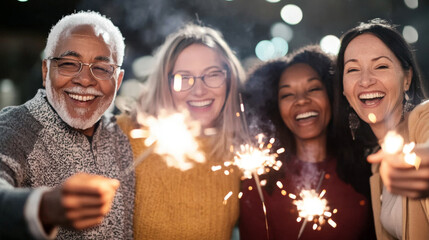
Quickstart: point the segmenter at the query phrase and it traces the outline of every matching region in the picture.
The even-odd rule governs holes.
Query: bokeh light
[[[404,2],[407,7],[411,9],[415,9],[418,8],[418,0],[404,0]]]
[[[286,40],[280,37],[274,37],[273,39],[269,40],[263,40],[258,43],[255,48],[255,51],[256,55],[260,60],[265,61],[276,58],[284,56],[288,53],[289,46]]]
[[[418,31],[412,26],[408,26],[410,25],[406,26],[405,26],[402,33],[403,36],[408,43],[414,43],[418,41]]]
[[[257,57],[263,61],[266,61],[270,59],[274,56],[275,50],[274,44],[271,41],[267,40],[262,40],[256,45],[255,49],[255,53]]]
[[[340,47],[340,39],[337,37],[333,35],[328,35],[324,37],[323,37],[320,42],[321,49],[325,52],[330,54],[337,55]]]
[[[280,15],[281,13],[281,18],[287,23],[291,25],[295,25],[302,21],[303,15],[303,13],[301,9],[296,5],[292,4],[287,4],[289,5],[285,5],[281,10]]]
[[[274,38],[275,37],[280,37],[289,42],[292,40],[293,36],[293,31],[291,27],[286,24],[281,22],[277,22],[272,25],[270,29],[271,36]]]
[[[287,54],[289,46],[286,40],[280,37],[276,37],[272,39],[271,40],[271,41],[274,46],[274,53],[272,58],[276,58],[284,56]]]
[[[275,3],[280,2],[280,0],[265,0],[270,3]]]

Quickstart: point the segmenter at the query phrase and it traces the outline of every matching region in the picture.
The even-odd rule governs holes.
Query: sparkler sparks
[[[397,154],[401,152],[401,150],[404,156],[404,162],[415,167],[417,169],[419,168],[421,160],[414,152],[412,152],[415,146],[415,145],[414,141],[408,144],[404,144],[404,140],[401,135],[398,134],[394,131],[389,131],[386,135],[384,139],[384,141],[382,145],[382,148],[386,153],[391,154]]]
[[[146,128],[132,130],[130,134],[132,138],[146,138],[144,142],[146,146],[154,146],[148,149],[162,156],[169,167],[174,167],[184,171],[192,168],[194,163],[201,163],[205,162],[205,158],[203,152],[199,150],[199,145],[194,137],[199,136],[201,128],[198,122],[189,120],[190,118],[189,113],[185,111],[178,113],[169,114],[165,111],[160,111],[160,115],[156,118],[152,116],[145,116],[142,114],[137,115],[137,121]],[[145,159],[143,158],[139,158],[139,162],[135,162],[135,166]],[[145,152],[143,154],[150,155]]]

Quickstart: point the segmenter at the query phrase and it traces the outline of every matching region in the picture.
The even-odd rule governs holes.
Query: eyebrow
[[[312,81],[317,80],[321,81],[320,78],[316,77],[312,77],[308,79],[307,82],[311,82]],[[279,89],[283,88],[287,88],[292,87],[288,84],[284,84],[284,85],[279,86]]]
[[[63,53],[58,57],[63,57],[70,56],[78,58],[81,58],[82,56],[82,55],[74,51],[67,51]],[[110,63],[111,61],[112,60],[108,57],[104,56],[98,56],[94,58],[96,59],[94,60],[106,62]]]
[[[201,72],[204,73],[205,73],[209,71],[210,70],[214,69],[219,70],[223,70],[223,68],[219,66],[215,65],[217,66],[211,66],[206,68]],[[187,70],[179,70],[177,71],[173,74],[180,73],[184,73],[191,74],[191,71]]]
[[[390,61],[391,62],[393,62],[389,57],[385,56],[381,56],[377,57],[370,60],[374,62],[382,58],[384,58]],[[344,66],[349,62],[357,62],[357,59],[350,59],[344,62]]]

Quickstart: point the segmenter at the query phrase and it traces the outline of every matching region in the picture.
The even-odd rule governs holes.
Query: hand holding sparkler
[[[414,198],[429,197],[429,143],[424,144],[420,144],[416,146],[412,143],[407,145],[403,145],[403,138],[399,135],[390,132],[386,136],[381,150],[374,154],[368,156],[367,160],[371,163],[380,163],[380,175],[386,188],[392,193]]]

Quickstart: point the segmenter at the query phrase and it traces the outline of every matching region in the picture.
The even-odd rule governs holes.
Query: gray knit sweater
[[[7,239],[12,238],[25,239],[29,238],[27,227],[23,217],[23,207],[32,188],[43,186],[53,187],[59,185],[72,175],[79,172],[102,175],[120,180],[121,185],[116,194],[112,208],[110,212],[101,225],[84,231],[76,231],[59,228],[57,239],[133,239],[132,223],[134,200],[134,175],[122,176],[124,169],[132,163],[132,152],[127,138],[117,125],[113,116],[108,117],[103,116],[100,121],[91,141],[83,134],[73,129],[64,122],[47,102],[45,90],[39,90],[35,97],[24,104],[16,107],[8,107],[0,111],[0,239]]]

